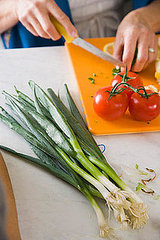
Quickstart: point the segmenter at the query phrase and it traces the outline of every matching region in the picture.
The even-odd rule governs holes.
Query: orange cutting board
[[[99,58],[77,46],[71,43],[65,45],[68,50],[75,74],[79,89],[80,96],[88,127],[91,132],[96,135],[116,134],[129,133],[147,132],[160,131],[160,116],[148,123],[146,122],[140,122],[132,119],[128,111],[126,113],[124,117],[118,120],[114,121],[106,121],[102,119],[94,112],[93,105],[93,97],[97,90],[102,87],[110,85],[113,77],[112,74],[112,70],[114,66],[110,63]],[[153,62],[146,70],[139,74],[142,78],[145,85],[153,85],[159,89],[160,87],[156,81],[154,77],[155,69],[155,65]],[[114,41],[114,38],[100,38],[96,39],[87,39],[87,41],[94,45],[103,51],[104,44]],[[95,84],[92,84],[90,80],[87,79],[92,76],[95,80]],[[97,77],[93,77],[93,73],[95,73]]]

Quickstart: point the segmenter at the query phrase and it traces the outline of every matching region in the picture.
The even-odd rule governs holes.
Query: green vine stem
[[[155,92],[153,93],[147,94],[146,89],[142,86],[138,88],[137,89],[133,87],[129,84],[124,82],[120,82],[122,83],[117,84],[113,87],[111,91],[107,91],[109,90],[105,91],[111,94],[110,95],[108,99],[108,100],[112,99],[110,98],[118,94],[119,94],[128,88],[130,88],[133,92],[137,93],[141,96],[147,99],[151,96],[155,94],[159,94]],[[138,91],[142,90],[145,93],[141,93]],[[119,88],[120,85],[121,87],[121,85],[125,87],[123,88]]]
[[[115,73],[118,75],[123,78],[122,79],[121,83],[118,83],[113,86],[111,90],[111,91],[106,90],[106,92],[108,92],[110,94],[108,100],[109,101],[112,97],[117,95],[118,94],[119,94],[128,88],[130,88],[133,92],[137,93],[142,97],[146,98],[147,99],[151,96],[155,94],[159,94],[155,92],[153,93],[147,94],[147,92],[145,88],[143,87],[145,86],[140,86],[139,88],[135,88],[126,82],[130,79],[135,79],[135,77],[128,77],[127,74],[127,68],[126,66],[126,70],[124,74],[125,75],[122,75],[118,73]],[[140,93],[140,90],[144,91],[142,92],[144,93]],[[121,88],[119,88],[119,86],[124,86]]]

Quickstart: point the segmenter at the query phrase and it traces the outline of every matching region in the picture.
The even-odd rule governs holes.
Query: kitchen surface
[[[66,183],[60,180],[41,168],[29,163],[21,158],[16,157],[1,150],[4,159],[7,166],[15,197],[18,215],[20,232],[22,240],[100,240],[99,236],[96,216],[90,204],[82,194]],[[31,91],[28,85],[28,80],[33,80],[45,90],[49,87],[60,93],[62,99],[65,103],[63,84],[67,83],[73,97],[83,117],[83,111],[80,100],[77,83],[68,53],[66,47],[45,47],[43,48],[17,49],[0,51],[0,92],[4,90],[10,93],[14,93],[14,85],[20,90],[31,96]],[[142,133],[94,136],[98,144],[104,144],[106,148],[104,154],[109,162],[123,179],[124,178],[128,185],[135,191],[138,182],[138,178],[136,174],[136,163],[139,169],[144,170],[148,168],[154,169],[156,173],[156,177],[154,181],[147,186],[153,188],[156,194],[160,195],[159,181],[160,183],[160,132],[151,132],[147,133]],[[115,228],[115,233],[120,240],[160,240],[160,200],[151,195],[142,192],[138,193],[148,206],[149,221],[143,229],[123,231],[119,229],[121,226],[114,221],[111,213],[110,225]],[[19,136],[0,121],[0,144],[11,148],[22,153],[34,156],[28,144]],[[100,202],[104,211],[107,219],[108,217],[108,208]],[[2,106],[4,106],[4,96],[0,94],[0,101]]]

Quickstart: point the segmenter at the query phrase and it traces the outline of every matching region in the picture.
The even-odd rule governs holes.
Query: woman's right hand
[[[70,36],[74,38],[78,36],[77,31],[73,25],[68,17],[63,12],[53,0],[16,0],[17,2],[16,11],[18,20],[24,25],[26,29],[32,33],[33,35],[54,40],[54,41],[60,39],[61,35],[57,31],[50,19],[50,16],[52,16],[60,22]]]

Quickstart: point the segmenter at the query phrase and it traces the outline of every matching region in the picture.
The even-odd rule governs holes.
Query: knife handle
[[[56,29],[64,38],[66,42],[66,43],[70,43],[75,39],[68,35],[68,34],[64,27],[53,17],[51,16],[50,18],[52,23],[53,23]]]

